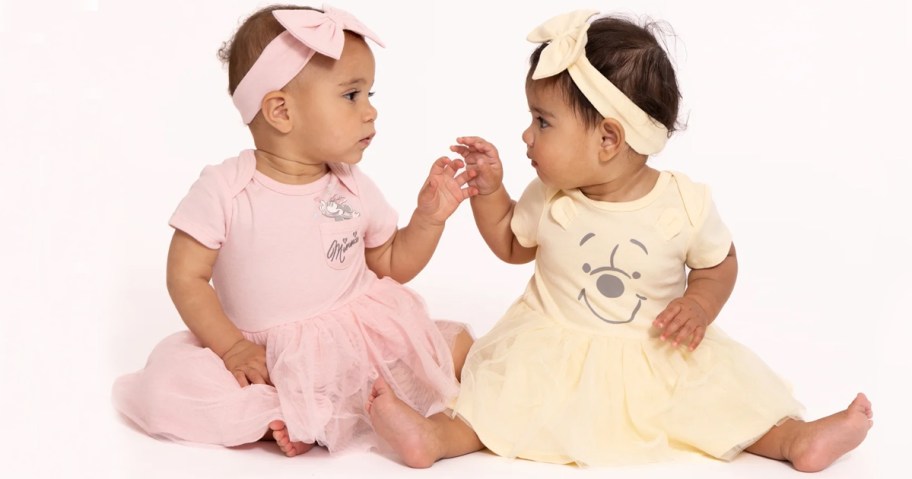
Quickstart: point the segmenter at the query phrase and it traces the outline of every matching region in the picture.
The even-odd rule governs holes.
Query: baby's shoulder
[[[711,203],[711,195],[710,188],[705,184],[693,181],[686,175],[680,172],[674,171],[668,171],[670,178],[669,186],[673,188],[679,196],[689,218],[691,224],[698,224],[704,215],[708,205]]]
[[[217,164],[211,164],[203,168],[198,182],[204,184],[210,188],[221,190],[230,196],[236,195],[241,192],[252,179],[255,171],[255,158],[251,150],[245,150],[238,156],[229,158]]]

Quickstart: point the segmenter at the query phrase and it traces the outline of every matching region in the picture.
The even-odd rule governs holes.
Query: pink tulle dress
[[[424,415],[441,412],[458,391],[450,350],[458,334],[466,328],[459,323],[431,320],[421,297],[388,277],[380,279],[365,266],[364,249],[381,245],[395,232],[397,216],[371,181],[355,166],[342,165],[312,184],[298,185],[281,184],[256,171],[253,152],[248,150],[221,164],[206,167],[172,216],[170,224],[210,248],[219,250],[211,279],[223,309],[247,339],[266,347],[268,371],[273,385],[240,386],[215,353],[203,347],[190,331],[178,332],[155,346],[144,369],[117,379],[112,390],[115,407],[150,435],[178,441],[231,446],[254,442],[263,437],[271,420],[284,420],[292,440],[323,445],[331,451],[372,448],[379,445],[364,407],[374,380],[382,375],[401,399]]]

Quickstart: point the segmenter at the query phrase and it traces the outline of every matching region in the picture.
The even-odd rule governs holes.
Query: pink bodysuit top
[[[220,250],[213,271],[212,282],[225,313],[239,329],[250,332],[262,331],[281,324],[314,316],[343,304],[366,289],[378,277],[366,266],[363,249],[381,246],[396,230],[398,217],[374,183],[354,165],[333,164],[330,172],[315,182],[303,185],[292,185],[280,183],[256,171],[253,150],[244,150],[239,156],[205,168],[171,218],[169,225],[188,234],[208,248]]]

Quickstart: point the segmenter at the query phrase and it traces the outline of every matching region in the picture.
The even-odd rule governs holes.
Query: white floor
[[[790,469],[789,465],[745,454],[729,464],[696,457],[692,462],[617,468],[593,468],[585,469],[501,458],[487,452],[482,452],[439,462],[428,470],[411,470],[385,457],[375,454],[344,455],[331,457],[323,450],[314,450],[302,457],[288,459],[278,454],[272,444],[260,444],[239,449],[197,448],[152,440],[132,431],[122,432],[117,436],[122,441],[119,445],[120,456],[115,460],[109,477],[152,478],[214,477],[223,478],[261,477],[282,478],[322,477],[402,477],[471,478],[520,477],[524,478],[587,477],[620,477],[632,479],[663,478],[710,478],[769,479],[808,476]],[[841,460],[825,471],[814,476],[821,478],[869,478],[892,477],[876,467],[873,447],[864,447]]]

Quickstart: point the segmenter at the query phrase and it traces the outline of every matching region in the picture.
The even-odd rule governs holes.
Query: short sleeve
[[[384,244],[398,228],[398,213],[387,201],[375,183],[356,166],[351,167],[352,176],[356,182],[359,196],[364,214],[363,220],[364,224],[364,247],[373,248]]]
[[[207,166],[202,171],[199,178],[191,187],[188,193],[179,204],[169,222],[171,226],[186,233],[208,248],[213,249],[219,249],[226,239],[228,220],[230,216],[230,192],[225,179],[219,173],[215,166]]]
[[[538,230],[547,197],[547,187],[537,178],[528,185],[515,206],[511,223],[511,228],[521,246],[529,248],[537,246]]]
[[[714,267],[723,261],[728,255],[732,242],[731,234],[723,222],[711,197],[711,193],[708,187],[705,187],[703,201],[702,215],[696,226],[694,235],[686,254],[686,263],[689,268],[698,269]]]

